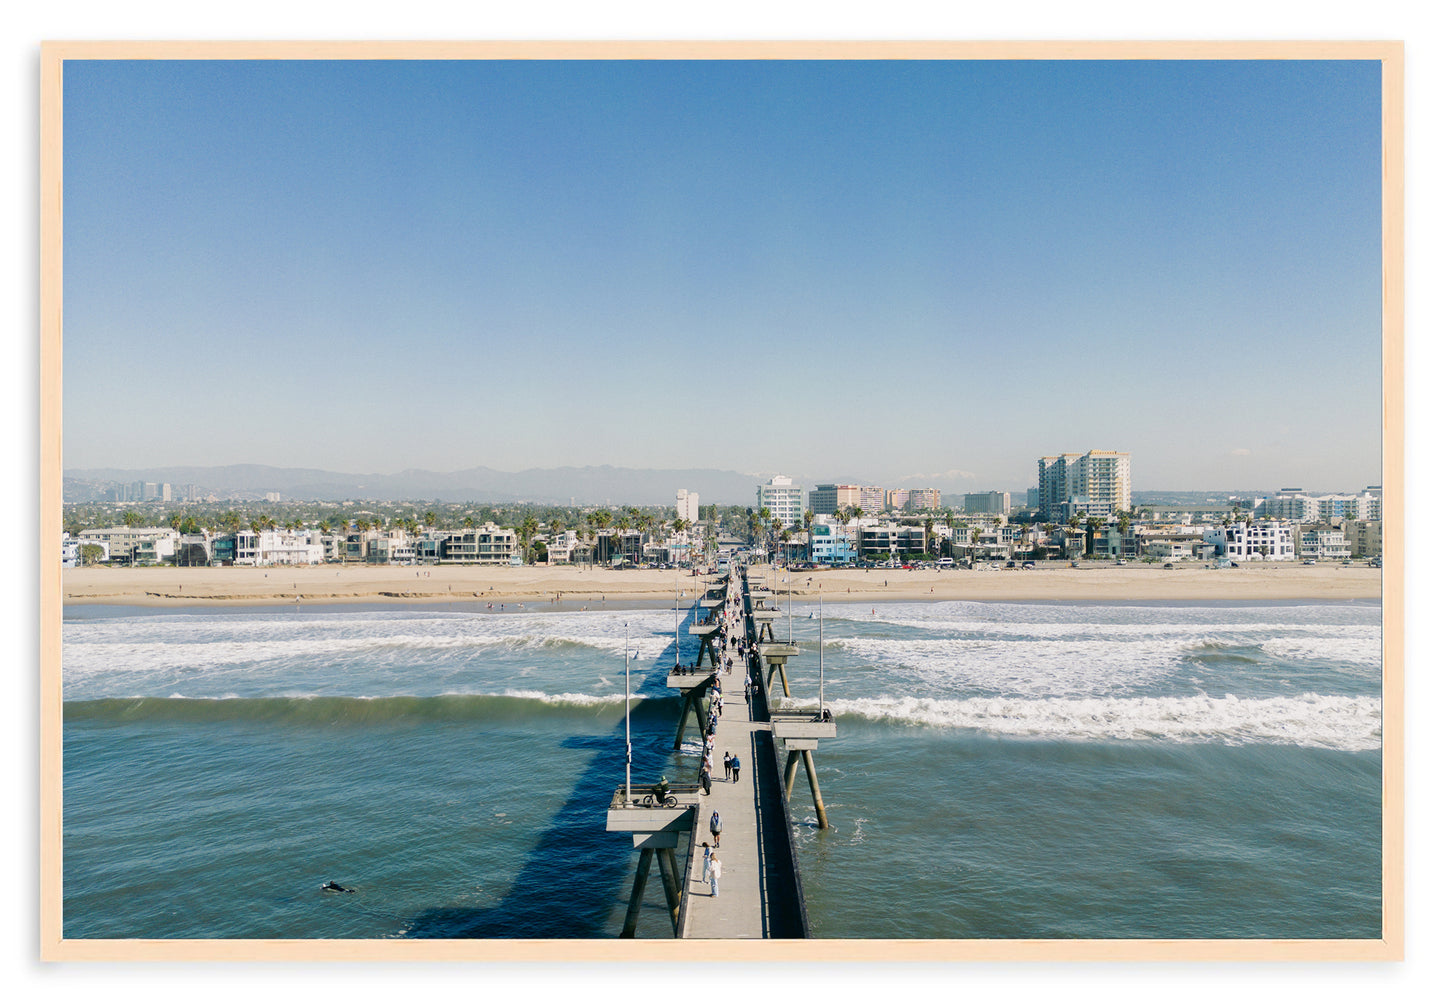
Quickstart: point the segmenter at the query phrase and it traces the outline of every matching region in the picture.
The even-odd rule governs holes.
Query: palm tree
[[[532,545],[532,541],[538,529],[538,521],[532,514],[528,514],[522,521],[519,534],[523,543],[524,555],[524,560],[529,563],[534,562],[535,554]]]
[[[803,517],[804,527],[810,529],[814,520],[815,516],[813,509],[809,508],[805,510]]]

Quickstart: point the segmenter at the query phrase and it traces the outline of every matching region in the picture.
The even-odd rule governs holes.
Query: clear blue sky
[[[1097,448],[1132,451],[1135,489],[1265,488],[1354,489],[1380,481],[1380,96],[1377,64],[1301,62],[303,62],[70,62],[65,75],[65,467],[255,463],[361,472],[579,465],[716,468],[939,486],[947,493],[1028,486],[1040,455]]]

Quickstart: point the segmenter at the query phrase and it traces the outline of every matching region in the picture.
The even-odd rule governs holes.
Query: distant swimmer
[[[320,886],[323,891],[327,891],[349,893],[354,893],[354,889],[342,886],[333,880],[325,883]]]

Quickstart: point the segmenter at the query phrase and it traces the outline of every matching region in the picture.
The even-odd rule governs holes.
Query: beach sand
[[[569,607],[612,602],[672,604],[675,584],[689,603],[703,579],[666,570],[611,570],[592,567],[368,566],[321,565],[316,567],[144,568],[87,567],[63,570],[63,602],[169,606],[227,604],[437,603],[450,601],[561,602]],[[827,601],[975,600],[1020,601],[1380,599],[1382,571],[1356,563],[1348,567],[1329,565],[1257,564],[1221,569],[1202,566],[1084,563],[1077,568],[1043,563],[1031,570],[821,570],[792,572],[793,595],[817,598],[820,587]],[[756,566],[753,579],[774,583],[775,572]]]

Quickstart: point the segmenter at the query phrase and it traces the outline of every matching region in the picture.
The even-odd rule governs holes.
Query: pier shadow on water
[[[569,939],[618,937],[637,857],[628,834],[605,831],[605,812],[614,790],[623,783],[625,766],[625,724],[621,720],[610,735],[568,737],[557,744],[558,753],[591,752],[590,760],[532,845],[508,893],[493,906],[438,906],[422,910],[411,919],[404,934],[405,938],[496,939]],[[650,782],[663,773],[676,774],[671,740],[679,705],[665,684],[674,651],[671,645],[646,667],[633,669],[634,695],[648,695],[632,712],[633,782]],[[651,874],[638,934],[642,936],[650,925],[671,931],[656,869]]]

